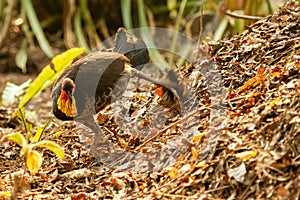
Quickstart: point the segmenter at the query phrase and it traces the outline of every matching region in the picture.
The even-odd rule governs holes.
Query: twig
[[[16,0],[12,0],[8,1],[7,7],[4,10],[3,14],[4,18],[1,30],[0,31],[0,49],[3,44],[5,40],[6,36],[8,32],[9,27],[11,23],[12,18],[13,10],[16,4]]]
[[[242,15],[235,13],[232,12],[228,10],[226,10],[225,13],[226,15],[236,18],[240,19],[253,20],[258,20],[262,19],[262,17],[256,16]]]
[[[176,198],[180,198],[191,199],[198,199],[195,197],[191,197],[183,195],[172,194],[157,192],[160,194],[164,196]]]
[[[160,131],[155,135],[150,138],[140,145],[135,149],[137,151],[147,144],[148,143],[156,138],[160,136],[166,131],[172,127],[180,123],[185,120],[189,117],[193,115],[198,112],[198,110],[194,110],[194,111],[190,113],[186,116],[182,118],[182,119],[175,122],[169,125]]]
[[[230,186],[224,186],[220,187],[208,190],[204,191],[205,195],[206,194],[214,192],[225,189],[232,187]]]
[[[118,135],[118,134],[114,132],[109,130],[107,127],[103,126],[104,129],[111,134],[115,136],[120,147],[125,146],[123,145],[122,144]]]

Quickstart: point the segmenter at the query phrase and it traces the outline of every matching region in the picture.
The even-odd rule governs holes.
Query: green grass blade
[[[26,73],[27,71],[26,65],[28,56],[27,55],[27,43],[28,43],[26,38],[23,38],[21,45],[21,47],[17,53],[15,58],[16,62],[16,65],[21,69],[23,73]]]
[[[2,16],[2,14],[3,4],[4,0],[0,0],[0,16]],[[2,22],[0,20],[0,26]],[[1,18],[0,17],[0,19],[1,19]]]
[[[78,40],[78,44],[84,48],[86,53],[90,53],[91,52],[87,43],[85,39],[84,34],[82,30],[81,18],[80,11],[81,10],[77,10],[75,14],[74,23],[74,27],[76,36]]]
[[[181,3],[178,15],[176,20],[175,29],[175,34],[172,41],[171,46],[171,53],[169,61],[169,66],[171,69],[174,63],[174,53],[172,52],[175,52],[177,42],[178,38],[178,32],[180,28],[180,24],[182,19],[184,9],[186,5],[187,1],[188,0],[183,0]]]
[[[26,119],[24,107],[21,108],[20,107],[17,111],[17,117],[23,122],[25,129],[26,133],[27,133],[32,130],[32,125],[26,122],[28,121]]]
[[[215,32],[213,39],[214,40],[216,41],[222,39],[222,38],[225,33],[226,29],[228,25],[228,20],[225,18],[223,18],[219,24]]]
[[[52,120],[52,118],[50,118],[44,125],[43,127],[38,127],[38,128],[35,135],[34,136],[32,140],[32,142],[33,142],[35,143],[40,141],[43,134],[48,126]]]
[[[86,0],[79,0],[80,9],[82,13],[83,17],[83,21],[84,20],[87,27],[87,32],[89,36],[89,37],[94,39],[96,43],[96,45],[99,45],[101,43],[101,39],[98,36],[96,29],[94,25],[93,19],[91,15],[90,11],[88,7],[88,1]]]
[[[131,11],[131,0],[122,0],[121,3],[121,8],[123,23],[126,29],[129,30],[133,29]]]
[[[141,29],[141,35],[143,40],[149,48],[150,47],[155,47],[155,45],[149,31],[147,19],[144,9],[145,5],[143,0],[138,0],[137,2],[138,6],[138,10],[139,22]],[[157,62],[162,64],[167,67],[167,63],[163,57],[159,52],[158,50],[154,48],[150,48],[149,51],[150,57],[153,62]]]
[[[244,30],[244,19],[240,19],[236,18],[234,20],[234,26],[235,34],[239,34],[243,32]],[[243,11],[234,11],[234,13],[236,13],[240,15],[243,15],[244,14]]]
[[[37,18],[37,16],[32,4],[31,0],[23,0],[22,2],[24,5],[25,10],[30,24],[35,35],[41,48],[46,55],[50,58],[52,58],[54,55],[48,42]]]

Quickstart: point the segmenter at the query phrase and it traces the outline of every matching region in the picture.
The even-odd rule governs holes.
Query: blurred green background
[[[40,71],[39,66],[45,65],[55,55],[64,51],[69,48],[81,46],[88,53],[96,49],[104,48],[102,41],[115,34],[116,30],[120,27],[124,27],[128,29],[151,26],[168,28],[181,32],[198,40],[200,36],[202,40],[207,37],[217,40],[237,34],[242,32],[246,26],[262,17],[270,14],[274,12],[283,4],[284,0],[184,0],[167,0],[163,1],[155,0],[64,0],[0,0],[0,72],[5,72],[10,71],[13,65],[17,66],[19,71],[30,72],[30,65],[33,71]]]

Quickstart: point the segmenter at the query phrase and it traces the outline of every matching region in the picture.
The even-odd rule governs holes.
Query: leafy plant
[[[16,113],[13,114],[12,118],[19,118],[23,123],[26,134],[25,138],[21,132],[15,132],[4,136],[3,141],[9,140],[13,141],[22,147],[20,153],[20,155],[25,157],[26,165],[27,168],[32,175],[35,175],[39,170],[42,164],[42,154],[38,152],[35,148],[39,147],[48,149],[53,152],[62,160],[64,157],[64,153],[61,147],[56,143],[52,141],[46,140],[41,140],[42,135],[51,121],[51,119],[42,127],[38,127],[33,138],[29,133],[32,129],[32,124],[28,123],[25,115],[24,106],[37,94],[42,91],[46,88],[50,86],[54,81],[61,73],[64,69],[70,65],[74,58],[83,53],[83,48],[73,48],[59,55],[52,59],[51,63],[45,67],[35,80],[29,85],[27,90],[25,94],[21,99],[19,103],[19,108]],[[8,104],[13,103],[17,100],[13,98],[11,98],[8,94],[10,90],[13,96],[17,93],[11,91],[17,91],[21,95],[25,86],[20,87],[9,85],[10,87],[5,89],[5,95],[2,96],[4,102]]]
[[[12,133],[5,136],[4,135],[3,141],[10,140],[16,143],[22,147],[20,153],[21,156],[25,155],[24,156],[26,162],[26,166],[29,171],[32,175],[35,175],[39,170],[42,164],[42,160],[43,158],[41,153],[34,149],[38,147],[45,148],[53,152],[54,153],[62,160],[64,159],[64,152],[62,148],[56,143],[52,141],[48,140],[41,140],[42,135],[49,124],[51,120],[50,120],[43,126],[45,127],[38,127],[38,128],[33,138],[28,136],[27,137],[27,139],[19,132]],[[19,119],[23,122],[27,136],[29,131],[33,129],[32,128],[31,124],[27,123],[25,116],[24,108],[20,108],[18,111],[18,115]]]
[[[84,52],[84,48],[74,48],[68,50],[52,59],[51,63],[44,67],[42,71],[30,85],[26,93],[22,98],[19,103],[19,108],[21,108],[27,104],[36,94],[42,91],[51,85],[62,72],[65,68],[69,66],[73,60],[75,58]]]
[[[41,73],[36,77],[34,81],[29,84],[30,80],[26,81],[25,83],[20,86],[16,86],[10,83],[8,83],[2,95],[2,99],[3,105],[7,105],[6,106],[14,104],[21,97],[18,108],[24,107],[27,103],[39,93],[51,85],[56,79],[63,71],[67,67],[71,64],[74,59],[75,58],[84,52],[84,48],[72,48],[57,56],[52,59],[51,63],[44,67]],[[26,91],[24,96],[24,90]]]

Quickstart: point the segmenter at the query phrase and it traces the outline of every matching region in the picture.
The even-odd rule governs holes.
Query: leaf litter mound
[[[77,132],[79,128],[72,123],[63,123],[58,121],[52,124],[45,137],[50,138],[65,148],[66,159],[62,162],[49,151],[44,151],[44,161],[39,174],[35,176],[29,176],[27,172],[22,179],[21,173],[23,160],[18,153],[21,148],[11,143],[1,144],[1,191],[7,190],[24,199],[161,199],[297,199],[300,195],[299,183],[300,179],[300,77],[299,73],[300,65],[300,5],[290,0],[278,13],[266,17],[249,26],[242,34],[217,42],[211,41],[206,44],[212,59],[208,62],[214,62],[221,77],[226,93],[222,91],[219,97],[224,108],[226,125],[221,130],[209,129],[209,122],[212,118],[209,113],[211,101],[209,99],[210,95],[204,80],[207,76],[197,73],[205,67],[210,67],[203,60],[183,67],[179,71],[191,84],[198,97],[198,102],[201,107],[200,112],[188,118],[180,126],[175,123],[181,119],[174,117],[168,120],[170,127],[167,132],[149,142],[144,148],[150,148],[154,145],[165,142],[164,137],[171,137],[182,127],[192,123],[199,133],[187,142],[190,146],[187,152],[182,154],[173,166],[147,173],[133,173],[126,171],[115,171],[105,167],[96,161],[85,149],[79,141]],[[112,117],[102,115],[110,132],[115,138],[120,135]],[[123,135],[115,141],[127,146],[130,142],[138,146],[139,142],[129,137]],[[63,129],[63,134],[53,139],[53,133]],[[6,134],[11,129],[1,129],[1,134]],[[213,137],[217,132],[219,137]],[[147,124],[147,120],[140,121]]]

